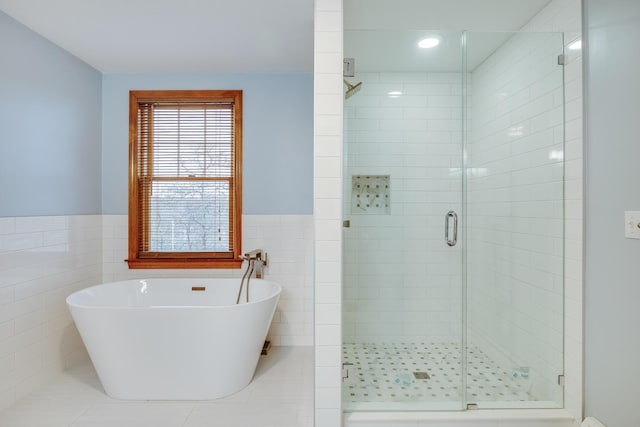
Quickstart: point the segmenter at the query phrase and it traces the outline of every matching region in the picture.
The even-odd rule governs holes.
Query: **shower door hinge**
[[[346,228],[350,228],[350,220],[344,220],[343,223],[343,227]]]
[[[478,404],[474,403],[468,403],[466,407],[467,410],[478,410]]]
[[[353,378],[353,363],[350,363],[346,362],[342,364],[342,381],[344,382],[348,382],[352,380]]]
[[[565,65],[566,63],[566,56],[563,54],[559,55],[558,56],[558,65]]]
[[[563,375],[558,375],[558,385],[564,387],[565,385],[565,376]]]

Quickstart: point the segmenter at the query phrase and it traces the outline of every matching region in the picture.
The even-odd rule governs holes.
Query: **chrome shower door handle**
[[[445,239],[448,246],[455,246],[457,243],[457,238],[458,218],[457,213],[451,209],[445,216]],[[450,219],[453,218],[453,228],[452,232],[453,238],[451,239],[449,238],[450,232]]]

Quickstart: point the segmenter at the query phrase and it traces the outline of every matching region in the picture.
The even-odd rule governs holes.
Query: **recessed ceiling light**
[[[440,43],[439,39],[435,37],[429,37],[419,41],[418,46],[421,48],[425,49],[432,48],[436,46]]]
[[[578,40],[570,44],[568,47],[571,50],[580,50],[581,48],[581,39]]]

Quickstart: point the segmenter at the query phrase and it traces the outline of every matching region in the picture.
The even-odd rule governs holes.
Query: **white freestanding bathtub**
[[[235,305],[240,279],[147,279],[107,283],[79,291],[67,297],[67,303],[99,377],[107,394],[115,399],[148,400],[203,400],[220,398],[239,391],[250,384],[281,292],[280,286],[272,282],[256,279],[250,280],[250,300],[246,304],[244,292],[240,304]]]

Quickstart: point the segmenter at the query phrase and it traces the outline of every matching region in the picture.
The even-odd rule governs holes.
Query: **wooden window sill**
[[[165,258],[161,259],[130,259],[124,260],[128,263],[129,269],[237,269],[241,268],[242,260],[224,259],[180,259]]]

